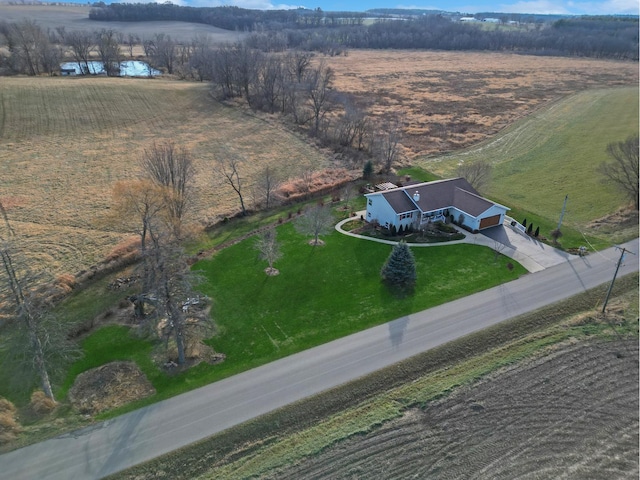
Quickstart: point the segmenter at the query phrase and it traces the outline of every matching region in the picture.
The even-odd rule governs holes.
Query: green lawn
[[[85,357],[74,364],[60,393],[64,395],[79,372],[115,360],[133,359],[144,371],[159,393],[153,398],[127,406],[128,410],[201,386],[248,369],[384,322],[491,287],[516,278],[526,272],[518,263],[512,271],[507,268],[508,258],[500,256],[496,262],[493,250],[473,245],[461,245],[414,249],[418,272],[417,288],[413,297],[395,298],[380,281],[379,270],[391,250],[390,246],[352,238],[335,232],[325,238],[326,246],[313,247],[288,223],[277,228],[284,256],[276,265],[281,274],[270,278],[264,274],[265,263],[258,260],[253,237],[223,250],[214,257],[197,263],[193,268],[201,271],[208,280],[199,288],[213,299],[212,314],[219,331],[209,342],[217,351],[228,355],[225,362],[215,366],[202,364],[180,375],[168,376],[161,373],[150,361],[152,343],[135,337],[126,326],[110,326],[100,329],[84,340]]]
[[[196,265],[209,280],[201,289],[214,299],[213,316],[222,332],[210,342],[216,350],[225,353],[229,365],[242,361],[248,368],[361,330],[516,278],[526,271],[518,265],[512,273],[505,267],[508,260],[504,256],[493,264],[494,254],[490,249],[468,245],[414,249],[418,273],[417,289],[414,295],[406,298],[395,298],[380,281],[379,271],[391,250],[390,246],[352,238],[336,233],[326,237],[326,246],[314,248],[306,244],[305,238],[297,234],[290,224],[278,228],[279,239],[283,245],[284,257],[276,264],[282,274],[268,278],[262,271],[265,265],[257,259],[251,239]]]

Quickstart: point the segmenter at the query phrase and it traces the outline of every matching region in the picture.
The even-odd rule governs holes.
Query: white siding
[[[449,210],[450,214],[453,214],[455,222],[460,223],[468,228],[472,230],[477,229],[479,224],[479,220],[477,218],[470,215],[454,207],[450,207]],[[460,222],[460,217],[462,214],[462,222]]]
[[[367,222],[371,222],[377,220],[381,226],[390,226],[396,222],[397,222],[397,215],[391,206],[381,194],[369,194],[367,197],[367,209],[366,218]]]

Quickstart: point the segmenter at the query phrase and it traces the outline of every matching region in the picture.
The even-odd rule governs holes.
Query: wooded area
[[[326,52],[333,52],[351,48],[374,48],[511,51],[530,54],[584,56],[600,58],[638,59],[638,17],[570,17],[544,23],[536,19],[530,23],[512,20],[508,28],[482,28],[482,23],[461,23],[453,16],[438,14],[388,18],[381,15],[372,23],[364,22],[365,12],[324,12],[320,10],[251,10],[233,7],[198,8],[164,4],[111,4],[92,8],[89,19],[103,21],[149,21],[168,20],[201,23],[225,29],[265,33],[284,39],[287,47]],[[529,21],[526,16],[521,21]]]

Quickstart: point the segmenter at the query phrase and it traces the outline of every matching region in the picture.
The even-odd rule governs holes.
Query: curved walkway
[[[572,255],[541,242],[527,235],[522,234],[512,229],[510,225],[506,224],[488,229],[481,233],[473,234],[454,225],[455,228],[465,235],[464,239],[447,242],[427,243],[407,243],[412,248],[445,246],[464,243],[485,246],[494,250],[518,262],[530,272],[537,272],[558,264],[569,261]],[[398,242],[389,240],[379,239],[357,234],[345,230],[341,227],[349,221],[356,220],[366,215],[366,211],[358,211],[355,217],[350,217],[339,222],[335,227],[338,232],[356,238],[395,246]]]

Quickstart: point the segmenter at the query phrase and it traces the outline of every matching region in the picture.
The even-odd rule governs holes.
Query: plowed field
[[[276,479],[462,479],[503,479],[528,478],[601,479],[638,478],[638,340],[623,342],[593,342],[567,346],[543,358],[499,372],[472,387],[466,387],[443,400],[429,404],[427,408],[409,410],[402,418],[392,421],[370,434],[347,440],[302,463],[264,478]]]

